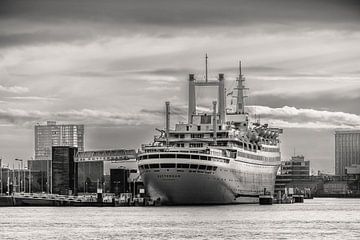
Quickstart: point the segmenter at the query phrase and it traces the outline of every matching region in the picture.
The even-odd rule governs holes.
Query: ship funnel
[[[219,101],[218,111],[220,118],[220,122],[223,123],[225,122],[225,101],[226,103],[225,94],[225,83],[224,74],[220,73],[219,76],[218,94],[218,103]]]
[[[169,146],[169,142],[168,141],[169,137],[170,121],[170,103],[168,100],[166,103],[165,101],[165,106],[166,122],[166,128],[165,132],[166,138],[166,144],[167,148]]]
[[[216,108],[217,102],[215,101],[213,101],[213,133],[214,145],[217,145],[216,139],[217,137],[217,117]]]
[[[195,86],[195,79],[194,74],[189,74],[189,87],[188,110],[188,122],[191,123],[192,123],[192,115],[196,114],[196,103]]]

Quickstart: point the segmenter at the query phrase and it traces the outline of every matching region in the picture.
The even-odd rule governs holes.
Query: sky
[[[238,73],[238,61],[241,60],[248,89],[246,103],[250,116],[260,116],[261,122],[285,129],[282,138],[282,159],[286,160],[294,154],[302,154],[309,160],[313,171],[334,172],[334,131],[338,128],[360,128],[360,1],[308,0],[301,1],[273,0],[178,1],[158,0],[149,1],[87,0],[39,1],[1,0],[0,5],[0,154],[4,164],[11,163],[14,158],[30,159],[34,154],[34,124],[56,119],[59,123],[85,123],[85,149],[139,148],[142,143],[149,143],[157,132],[153,129],[164,125],[164,101],[171,101],[171,122],[186,121],[187,111],[187,79],[189,73],[194,73],[198,80],[204,79],[204,57],[207,52],[209,59],[209,77],[215,79],[219,73],[225,73],[226,87],[230,90]],[[211,108],[211,101],[217,97],[214,91],[201,89],[198,94],[199,109]]]

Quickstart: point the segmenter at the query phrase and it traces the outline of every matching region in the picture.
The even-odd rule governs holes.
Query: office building
[[[44,192],[49,193],[50,191],[50,182],[48,176],[51,174],[47,174],[51,171],[51,160],[28,160],[28,167],[31,172],[31,180],[32,178],[31,184],[31,188],[33,192]]]
[[[53,146],[52,149],[52,179],[51,186],[53,194],[70,195],[75,193],[77,182],[77,165],[74,161],[75,156],[77,152],[77,148],[73,147],[59,146]]]
[[[3,167],[0,167],[0,195],[3,194],[9,194],[9,195],[13,192],[28,192],[32,191],[31,187],[31,183],[30,179],[32,178],[30,171],[27,169],[20,168],[16,169],[11,169],[8,167],[1,166]]]
[[[310,179],[310,161],[305,161],[304,156],[293,156],[290,160],[281,162],[280,170],[280,174],[276,176],[275,187],[275,192],[278,193],[279,191],[283,194],[286,188],[292,188],[303,189],[308,188],[313,189],[317,183],[312,183]]]
[[[360,130],[339,130],[335,132],[335,174],[339,176],[346,176],[346,167],[349,167],[353,165],[360,164]]]
[[[47,121],[46,125],[42,125],[38,124],[35,127],[35,160],[50,160],[52,155],[52,146],[64,146],[77,147],[79,151],[84,151],[84,125],[76,125],[72,124],[62,125],[58,124],[54,121]]]
[[[91,193],[96,193],[97,191],[98,184],[106,182],[105,180],[104,171],[104,162],[102,161],[81,161],[83,162],[78,162],[78,192]]]
[[[123,193],[130,192],[131,184],[129,184],[128,179],[130,175],[130,170],[126,169],[118,168],[120,169],[110,169],[110,192],[115,194],[118,195],[121,193]]]
[[[281,175],[287,177],[288,179],[295,180],[306,180],[309,178],[310,172],[310,161],[306,161],[304,160],[304,156],[294,156],[288,161],[283,161],[281,164]]]
[[[91,193],[95,193],[97,190],[97,186],[102,186],[104,192],[110,192],[129,191],[132,185],[141,180],[140,177],[137,166],[135,150],[128,150],[120,149],[118,150],[104,150],[94,151],[78,152],[75,159],[78,167],[78,192]]]

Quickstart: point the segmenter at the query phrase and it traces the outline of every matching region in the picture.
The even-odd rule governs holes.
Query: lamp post
[[[19,161],[20,163],[19,164],[19,171],[18,176],[19,176],[18,180],[19,184],[19,192],[21,192],[21,167],[20,166],[22,166],[23,162],[23,161],[24,160],[20,159],[15,158],[15,161]]]
[[[9,197],[10,193],[10,168],[8,163],[7,168],[7,194]]]
[[[31,187],[32,183],[31,174],[31,168],[29,167],[29,163],[28,161],[28,166],[27,167],[28,171],[28,175],[29,181],[28,179],[29,184],[29,188],[28,189],[30,194],[31,192]]]
[[[3,192],[3,179],[2,168],[3,170],[2,165],[2,160],[0,157],[0,177],[1,175],[0,182],[1,191],[0,193],[2,196]]]
[[[119,185],[121,182],[122,181],[113,181],[113,183],[117,184],[115,186],[114,193],[115,195],[119,195],[120,192]]]

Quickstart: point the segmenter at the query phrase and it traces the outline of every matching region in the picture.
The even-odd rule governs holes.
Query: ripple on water
[[[145,207],[102,208],[50,207],[0,208],[0,239],[191,239],[311,239],[360,239],[360,201],[356,199],[315,199],[313,200],[306,200],[304,204],[274,205],[270,206],[248,205],[206,206],[176,207]]]

